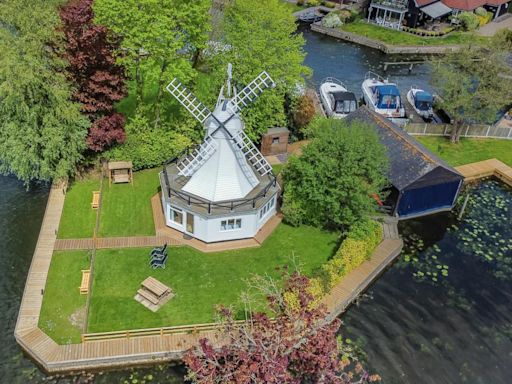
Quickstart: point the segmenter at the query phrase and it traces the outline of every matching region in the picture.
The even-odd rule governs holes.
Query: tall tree
[[[95,151],[100,151],[113,144],[124,140],[124,117],[114,112],[114,104],[126,96],[124,68],[116,63],[114,53],[119,47],[118,39],[103,26],[93,24],[92,0],[73,0],[60,9],[60,17],[62,21],[65,40],[65,58],[69,64],[67,69],[70,76],[77,88],[74,94],[74,99],[82,104],[82,112],[89,116],[93,123],[87,141],[89,148]]]
[[[373,128],[362,123],[354,121],[350,125],[344,120],[324,119],[315,120],[312,130],[315,138],[304,148],[301,157],[292,157],[283,172],[284,184],[284,196],[283,211],[288,222],[295,225],[303,223],[333,229],[344,229],[357,221],[374,213],[378,204],[372,196],[381,191],[387,184],[386,175],[388,167],[388,160],[384,146],[380,143],[377,134]]]
[[[454,144],[459,141],[462,132],[466,124],[477,123],[492,123],[500,109],[512,103],[512,83],[510,75],[510,67],[506,61],[508,51],[505,44],[501,45],[498,41],[486,47],[471,47],[449,54],[438,60],[433,62],[433,68],[432,81],[437,90],[440,97],[438,101],[440,107],[447,111],[453,120],[453,128],[451,134],[451,140]]]
[[[248,83],[263,70],[267,71],[276,82],[276,89],[271,92],[266,92],[256,101],[255,105],[244,112],[247,134],[257,141],[267,128],[286,124],[286,114],[284,108],[286,93],[293,93],[297,86],[304,83],[303,76],[310,73],[310,69],[303,65],[305,54],[303,47],[305,42],[301,34],[297,33],[295,19],[283,2],[279,0],[235,0],[231,2],[227,1],[222,28],[223,43],[230,49],[223,53],[215,56],[216,66],[218,70],[218,78],[223,80],[227,63],[232,62],[234,79],[240,82],[240,86]]]
[[[273,320],[265,313],[254,313],[247,323],[241,325],[234,323],[230,309],[222,308],[220,312],[224,321],[222,331],[218,340],[226,340],[220,348],[207,339],[202,339],[199,346],[187,352],[184,359],[189,371],[188,377],[193,383],[204,384],[230,383],[235,384],[258,383],[276,384],[325,383],[341,384],[374,382],[380,380],[379,375],[369,375],[359,363],[355,363],[355,370],[347,358],[341,356],[343,350],[337,339],[337,333],[341,323],[337,318],[332,323],[326,322],[326,312],[324,307],[318,305],[318,299],[313,292],[308,278],[295,272],[285,279],[284,288],[274,281],[261,278],[255,278],[255,285],[266,297]]]
[[[26,182],[33,180],[48,180],[67,176],[75,171],[77,165],[82,158],[81,154],[85,147],[85,136],[90,122],[80,114],[80,104],[71,101],[72,90],[64,74],[64,63],[56,52],[62,47],[62,38],[55,30],[59,23],[58,11],[61,1],[55,0],[5,0],[0,3],[0,103],[0,172],[14,174]]]
[[[149,83],[148,92],[155,98],[151,100],[156,125],[160,122],[164,84],[172,77],[179,76],[183,81],[187,82],[194,77],[193,60],[198,50],[202,49],[206,44],[210,27],[209,18],[210,0],[195,0],[191,1],[177,0],[96,0],[94,3],[95,21],[100,24],[105,25],[122,39],[120,48],[119,63],[125,66],[135,83],[138,107],[144,103],[145,89],[145,82]]]

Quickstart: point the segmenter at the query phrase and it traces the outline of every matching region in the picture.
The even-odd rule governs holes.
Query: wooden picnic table
[[[157,297],[161,297],[168,293],[169,293],[170,289],[165,285],[154,278],[150,276],[150,277],[146,278],[141,284],[142,288],[147,290],[151,292]]]

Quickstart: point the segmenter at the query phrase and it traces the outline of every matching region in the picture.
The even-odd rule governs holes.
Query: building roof
[[[399,190],[403,190],[436,169],[441,168],[451,173],[457,178],[463,178],[459,173],[402,130],[388,119],[372,111],[365,106],[363,106],[356,111],[348,115],[346,119],[350,121],[358,120],[366,123],[376,128],[379,137],[382,144],[386,147],[390,163],[389,179],[393,186]]]
[[[441,2],[439,1],[423,7],[420,10],[432,18],[435,19],[450,13],[452,12],[452,9]]]
[[[267,130],[267,134],[274,134],[285,133],[289,133],[289,130],[285,127],[272,127],[274,128],[270,128]]]
[[[418,7],[422,7],[436,2],[440,0],[415,0],[415,2]]]
[[[115,161],[111,162],[108,162],[108,169],[111,170],[130,169],[133,167],[133,166],[131,161]]]
[[[453,9],[464,10],[470,11],[487,4],[489,2],[486,0],[442,0],[443,4]]]
[[[244,154],[231,140],[224,129],[219,129],[213,136],[217,144],[217,148],[211,157],[194,172],[187,183],[182,189],[186,192],[214,202],[241,199],[248,195],[258,183],[255,173],[247,161]]]

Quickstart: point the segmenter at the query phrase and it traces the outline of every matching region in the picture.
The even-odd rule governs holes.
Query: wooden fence
[[[175,334],[190,334],[197,333],[201,331],[212,331],[219,330],[221,326],[217,323],[207,323],[205,324],[199,324],[178,326],[155,328],[140,329],[106,332],[82,334],[81,338],[83,343],[94,341],[125,339],[129,339],[134,337],[157,336],[161,336]],[[243,320],[235,321],[235,324],[244,324]]]
[[[507,139],[512,140],[512,127],[499,127],[495,125],[473,124],[466,125],[461,134],[461,137],[484,138]],[[453,126],[454,125],[448,124],[422,123],[409,123],[404,126],[404,130],[411,135],[440,136],[450,136]]]

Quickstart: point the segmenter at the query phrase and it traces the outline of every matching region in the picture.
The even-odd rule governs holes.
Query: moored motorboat
[[[343,118],[357,109],[357,99],[354,93],[348,91],[347,87],[339,80],[332,77],[328,77],[322,81],[319,90],[322,105],[328,117],[337,118]]]
[[[405,111],[397,85],[372,72],[368,72],[362,84],[362,89],[363,97],[367,106],[383,116],[393,119],[405,118]]]
[[[421,116],[423,119],[430,120],[434,117],[433,104],[434,99],[430,93],[418,88],[414,86],[407,92],[407,100],[419,116]]]

